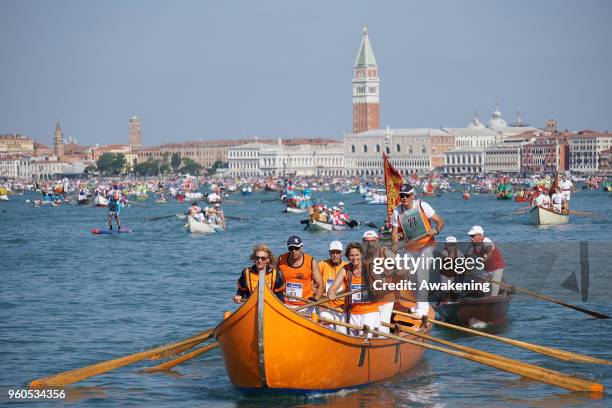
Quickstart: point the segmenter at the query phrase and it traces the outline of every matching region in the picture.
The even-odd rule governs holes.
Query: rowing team
[[[330,208],[324,205],[316,205],[308,209],[309,217],[309,221],[312,222],[316,221],[336,225],[344,225],[349,223],[350,219],[349,215],[345,210],[343,202],[339,202],[338,207],[334,206]]]
[[[220,207],[220,203],[214,204],[214,207],[206,207],[203,209],[199,207],[197,202],[193,201],[187,212],[189,216],[200,222],[207,223],[213,225],[217,225],[224,229],[226,228],[226,223],[224,214]]]
[[[561,192],[560,187],[555,187],[552,195],[550,196],[544,192],[540,189],[539,193],[532,201],[532,206],[535,206],[547,208],[551,208],[554,212],[561,213],[569,213],[569,203],[570,197],[569,192],[566,194]]]

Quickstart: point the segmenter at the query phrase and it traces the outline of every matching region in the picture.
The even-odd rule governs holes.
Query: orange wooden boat
[[[367,340],[361,337],[348,336],[325,327],[286,307],[271,291],[267,286],[263,285],[244,304],[214,329],[214,334],[220,346],[229,378],[235,387],[244,390],[256,390],[267,389],[304,392],[329,392],[345,388],[361,386],[386,379],[407,371],[419,364],[424,354],[424,348],[390,339],[378,338]],[[424,333],[430,333],[431,323],[420,329]],[[406,337],[416,341],[424,341],[410,334]],[[430,313],[433,318],[433,308]]]

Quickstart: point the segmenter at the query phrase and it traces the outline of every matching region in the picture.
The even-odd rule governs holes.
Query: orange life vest
[[[338,273],[348,263],[342,260],[339,265],[335,266],[332,265],[330,260],[328,259],[320,262],[319,265],[320,271],[322,275],[322,281],[325,286],[325,295],[335,280]],[[336,300],[327,302],[327,305],[337,308],[343,306],[344,302],[344,298],[337,298]],[[344,291],[344,285],[338,288],[337,292]]]
[[[290,295],[307,299],[313,296],[312,271],[312,266],[313,258],[309,255],[303,252],[303,263],[298,267],[293,267],[288,264],[288,252],[279,257],[278,266],[285,280],[286,285],[284,293]],[[299,306],[307,304],[305,302],[285,297],[284,302],[289,305]]]
[[[345,288],[347,288],[347,291],[352,291],[358,289],[364,289],[364,291],[350,295],[350,302],[346,302],[344,308],[345,308],[345,312],[353,314],[365,314],[379,311],[379,306],[383,303],[377,302],[371,302],[369,299],[369,294],[363,280],[363,274],[367,272],[362,269],[360,277],[355,275],[354,276],[352,263],[346,266],[346,273],[344,281]],[[348,312],[346,309],[350,304],[350,309]]]
[[[259,274],[257,271],[253,271],[250,267],[244,269],[246,284],[246,288],[251,295],[258,289]],[[265,278],[266,283],[270,288],[274,293],[275,291],[274,285],[276,281],[277,275],[277,269],[272,268],[270,272],[266,271]]]

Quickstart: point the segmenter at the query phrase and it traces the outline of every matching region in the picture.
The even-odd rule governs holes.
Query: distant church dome
[[[474,112],[474,116],[472,120],[467,126],[467,128],[472,128],[472,129],[476,128],[481,129],[486,127],[479,121],[478,115],[478,111],[476,109]]]
[[[488,127],[494,130],[500,130],[507,127],[507,123],[502,117],[502,115],[499,109],[499,103],[496,107],[495,111],[493,112],[492,117],[489,121],[487,125],[487,127]]]

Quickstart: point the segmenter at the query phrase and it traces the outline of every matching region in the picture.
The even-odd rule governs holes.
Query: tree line
[[[227,168],[227,163],[216,161],[210,169],[204,169],[202,165],[187,157],[182,157],[177,153],[172,154],[165,152],[161,160],[149,158],[147,161],[136,164],[132,164],[128,163],[124,154],[120,153],[105,153],[100,156],[94,165],[87,166],[84,172],[89,174],[98,172],[103,175],[135,174],[139,176],[156,176],[162,174],[177,174],[177,173],[198,175],[205,170],[207,174],[214,174],[218,168]]]

